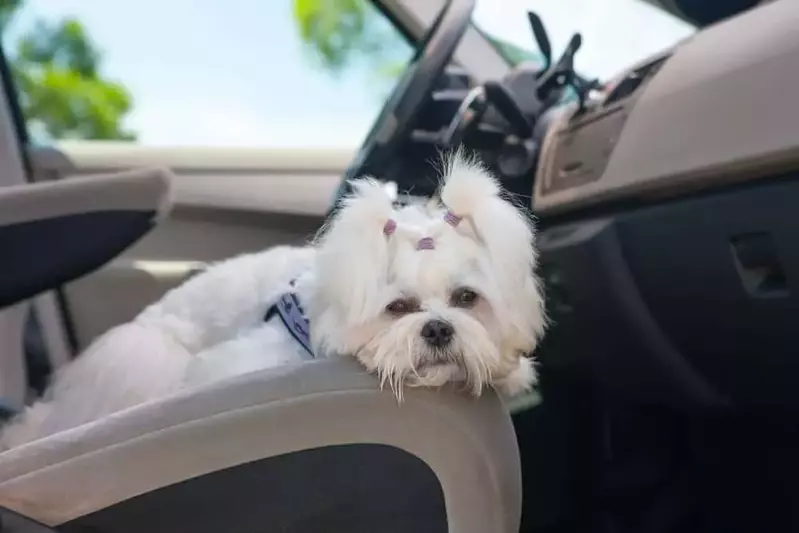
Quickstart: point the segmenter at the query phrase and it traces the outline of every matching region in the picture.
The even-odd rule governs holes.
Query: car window
[[[101,0],[4,0],[0,5],[4,52],[10,65],[30,135],[39,144],[65,139],[115,140],[157,146],[356,147],[366,134],[397,76],[413,53],[412,45],[369,0],[235,0],[139,0],[135,3]]]
[[[522,61],[541,61],[527,18],[527,11],[534,11],[542,18],[552,43],[553,54],[557,57],[565,48],[573,33],[580,32],[583,37],[583,44],[575,59],[575,68],[581,76],[607,81],[633,64],[665,49],[694,33],[696,28],[657,7],[640,0],[478,0],[474,18],[475,24],[513,65]]]

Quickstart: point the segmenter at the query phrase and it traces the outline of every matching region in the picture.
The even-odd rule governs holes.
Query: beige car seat
[[[388,532],[516,533],[520,524],[521,492],[519,454],[507,406],[491,392],[478,400],[452,391],[410,390],[401,406],[351,359],[326,359],[243,376],[142,405],[0,454],[0,505],[64,532],[146,533],[261,532],[301,533],[340,532]],[[153,226],[168,209],[169,175],[164,171],[137,171],[117,175],[0,189],[0,239],[8,226],[29,227],[15,238],[18,245],[2,249],[24,254],[10,259],[17,279],[0,281],[0,299],[5,305],[54,287],[100,266]],[[89,241],[71,238],[90,220],[108,227],[107,236]],[[55,238],[60,242],[44,256],[42,246]],[[71,230],[64,220],[84,220]],[[41,532],[35,526],[18,531]]]
[[[314,361],[282,369],[254,373],[125,411],[109,417],[0,454],[0,504],[66,532],[93,531],[112,533],[140,532],[193,533],[228,531],[323,532],[516,532],[519,526],[521,500],[519,459],[513,429],[505,405],[491,393],[477,400],[451,392],[418,390],[410,392],[401,406],[389,392],[380,392],[373,377],[366,375],[356,363],[345,358]]]

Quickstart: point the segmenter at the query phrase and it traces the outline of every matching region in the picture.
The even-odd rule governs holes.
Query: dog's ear
[[[518,275],[527,275],[535,265],[536,258],[532,220],[509,200],[503,198],[501,188],[497,180],[479,161],[465,157],[462,153],[457,152],[446,162],[446,173],[441,193],[441,200],[451,212],[463,221],[458,226],[466,222],[464,230],[473,232],[478,239],[486,246],[491,254],[504,261],[511,261],[516,267]]]
[[[441,200],[458,221],[456,229],[464,233],[469,232],[484,245],[499,277],[496,281],[502,286],[508,305],[513,308],[520,344],[535,343],[543,332],[545,321],[540,284],[535,274],[537,255],[534,240],[534,228],[531,218],[520,208],[504,197],[501,187],[497,180],[478,160],[464,156],[462,152],[457,152],[446,161],[444,181],[440,194]]]
[[[385,285],[388,274],[388,255],[387,234],[397,228],[393,223],[392,192],[384,185],[371,177],[351,181],[353,193],[342,201],[341,207],[333,218],[320,233],[314,243],[317,248],[316,265],[317,279],[319,284],[318,291],[330,306],[339,303],[343,307],[337,311],[346,314],[347,323],[356,324],[367,320],[375,304],[373,300],[378,293],[379,288]]]

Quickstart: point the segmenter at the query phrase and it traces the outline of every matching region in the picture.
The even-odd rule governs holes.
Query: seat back
[[[337,358],[255,373],[131,409],[96,422],[0,454],[0,504],[67,532],[95,530],[107,533],[147,532],[276,531],[296,533],[331,531],[485,533],[519,531],[521,501],[519,457],[513,430],[505,405],[490,392],[478,400],[450,391],[410,390],[401,406],[353,361]]]
[[[111,260],[146,234],[166,216],[171,206],[171,173],[163,168],[132,170],[102,175],[51,182],[0,187],[0,334],[0,418],[4,419],[24,405],[28,389],[28,380],[23,340],[38,338],[39,324],[45,319],[49,330],[60,329],[60,322],[55,306],[38,303],[34,321],[30,318],[27,299],[56,288],[91,272]],[[53,368],[55,360],[62,363],[68,358],[68,347],[61,346],[61,357],[51,359],[35,346],[30,352],[32,360]],[[26,335],[25,327],[34,328],[35,336]],[[34,372],[34,381],[45,377]]]
[[[170,207],[171,172],[157,168],[120,172],[106,175],[52,182],[0,187],[0,254],[3,258],[3,274],[0,278],[0,308],[11,305],[89,273],[112,259],[147,233],[167,214]]]

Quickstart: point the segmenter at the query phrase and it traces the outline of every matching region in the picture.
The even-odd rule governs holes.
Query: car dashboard
[[[799,111],[792,89],[799,81],[799,3],[779,0],[709,27],[677,45],[626,70],[601,96],[584,106],[570,105],[559,108],[544,134],[534,178],[531,207],[539,222],[539,250],[553,326],[538,353],[545,365],[565,366],[584,372],[611,389],[642,401],[696,408],[732,405],[799,405],[797,344],[799,340],[795,319],[799,313],[799,225],[795,214],[799,199]]]
[[[576,210],[587,206],[625,200],[659,199],[762,178],[794,168],[799,159],[799,125],[795,97],[790,89],[799,83],[799,44],[795,30],[799,21],[799,11],[789,2],[772,3],[706,29],[673,47],[630,68],[616,79],[604,97],[581,113],[573,106],[564,110],[547,133],[536,174],[533,207],[540,216]]]

